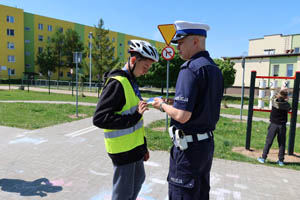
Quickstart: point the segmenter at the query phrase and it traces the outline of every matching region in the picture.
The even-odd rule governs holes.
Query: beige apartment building
[[[245,61],[245,74],[244,79],[245,87],[249,87],[250,81],[251,71],[255,70],[257,72],[257,76],[270,76],[291,77],[295,75],[295,72],[300,70],[300,34],[289,35],[275,34],[273,35],[267,35],[262,38],[252,39],[249,40],[249,44],[248,55],[244,57]],[[242,82],[243,72],[242,64],[243,56],[237,57],[228,57],[223,59],[229,59],[236,64],[233,66],[236,70],[235,83],[234,81],[233,87],[238,88],[242,86]],[[256,79],[256,87],[258,87],[259,79]],[[278,80],[278,84],[281,85],[283,80]],[[293,87],[293,81],[290,81],[290,87]],[[267,81],[267,87],[268,87],[270,80],[269,78]]]

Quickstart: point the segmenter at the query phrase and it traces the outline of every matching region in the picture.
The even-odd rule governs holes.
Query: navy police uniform
[[[192,113],[191,117],[187,122],[183,124],[171,119],[171,125],[182,131],[185,136],[189,136],[193,138],[188,144],[187,150],[181,150],[173,144],[171,151],[169,173],[167,179],[169,183],[169,200],[190,200],[209,199],[210,183],[210,172],[213,158],[214,148],[213,132],[219,119],[220,111],[220,106],[224,88],[223,79],[221,71],[210,57],[208,51],[202,51],[193,56],[181,66],[176,85],[176,92],[173,107],[182,110],[188,111]],[[196,24],[196,25],[181,21],[176,24],[177,34],[172,42],[175,42],[187,35],[191,34],[202,35],[206,36],[206,30],[203,25]],[[189,28],[190,27],[194,28],[194,30]]]

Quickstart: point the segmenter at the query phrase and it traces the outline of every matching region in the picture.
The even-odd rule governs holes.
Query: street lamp
[[[89,80],[89,89],[91,92],[91,84],[92,70],[91,71],[92,67],[92,59],[91,61],[92,55],[91,56],[92,49],[92,45],[91,41],[92,37],[92,32],[90,32],[89,35],[89,40],[90,38],[89,42],[89,46],[90,52],[89,56],[90,60],[90,65]]]
[[[242,89],[241,93],[242,91],[241,99],[241,103],[240,116],[240,120],[242,120],[243,105],[244,101],[244,84],[245,68],[245,60],[247,53],[245,52],[243,52],[242,57],[242,61],[241,63],[243,72],[242,79]]]

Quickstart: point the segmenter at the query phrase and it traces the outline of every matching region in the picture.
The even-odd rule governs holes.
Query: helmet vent
[[[152,52],[151,53],[152,56],[155,56],[155,52],[153,48],[150,46],[149,47]]]
[[[143,49],[148,55],[152,55],[151,54],[143,45]]]

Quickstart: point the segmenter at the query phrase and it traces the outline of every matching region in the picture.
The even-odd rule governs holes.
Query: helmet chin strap
[[[133,74],[135,67],[136,69],[136,61],[134,64],[132,69],[131,70],[130,60],[130,56],[128,59],[128,65],[129,71],[131,76],[135,78],[134,72]]]

